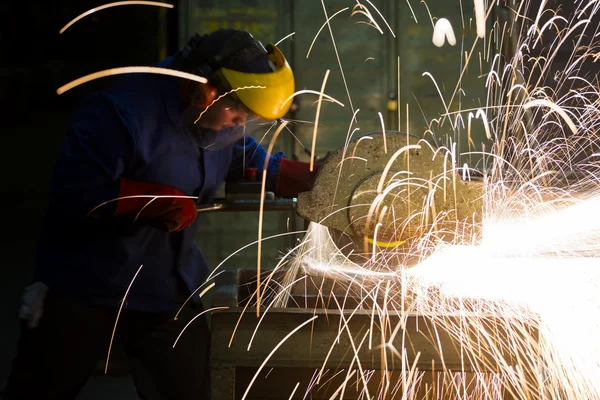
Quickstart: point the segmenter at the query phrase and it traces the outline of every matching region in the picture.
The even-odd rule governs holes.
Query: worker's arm
[[[62,217],[80,219],[85,217],[85,221],[105,226],[109,224],[117,227],[131,226],[133,221],[146,222],[164,230],[173,231],[185,228],[194,221],[196,214],[195,203],[175,188],[153,183],[136,181],[125,177],[128,164],[135,162],[135,141],[137,129],[137,122],[125,109],[121,108],[105,95],[93,95],[74,115],[70,128],[59,155],[51,187],[50,204],[53,214]],[[155,199],[148,196],[168,196]]]
[[[254,138],[249,136],[246,136],[234,144],[232,161],[227,180],[232,181],[238,180],[244,176],[244,168],[256,168],[258,172],[257,179],[261,180],[265,161],[268,153],[262,146],[258,144]],[[280,161],[284,156],[284,153],[280,152],[269,156],[267,168],[267,183],[266,181],[267,190],[272,191],[275,189],[275,184],[278,166]]]
[[[285,158],[283,153],[280,152],[270,156],[267,171],[267,176],[266,189],[273,192],[280,197],[295,197],[301,192],[311,190],[314,180],[321,165],[314,165],[311,172],[309,163]],[[259,173],[259,179],[261,179],[265,158],[268,152],[251,137],[245,137],[235,145],[233,161],[229,176],[235,179],[243,176],[242,166],[258,168]],[[243,161],[245,156],[245,166]]]
[[[66,137],[59,152],[50,188],[50,203],[52,210],[66,217],[84,217],[95,207],[95,215],[112,215],[116,208],[116,202],[110,202],[98,208],[99,205],[117,197],[120,189],[120,179],[126,167],[126,163],[134,158],[135,139],[133,129],[134,121],[125,111],[118,108],[108,97],[98,94],[87,99],[74,114]]]

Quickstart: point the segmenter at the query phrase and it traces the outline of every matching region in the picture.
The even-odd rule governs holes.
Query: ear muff
[[[210,106],[214,102],[217,97],[218,93],[218,89],[209,83],[204,84],[193,81],[185,81],[183,85],[183,89],[182,93],[190,103],[194,105],[195,107],[203,110]]]
[[[215,72],[225,66],[229,69],[243,71],[245,66],[257,57],[257,55],[267,55],[268,53],[266,49],[261,42],[257,40],[248,32],[222,29],[210,35],[203,35],[195,34],[188,42],[189,49],[185,57],[187,62],[189,72],[210,79],[218,79]],[[227,32],[232,31],[221,39],[214,38],[213,35],[218,37],[219,32]],[[219,86],[220,82],[210,82],[215,86]]]
[[[219,48],[217,54],[207,59],[205,58],[208,48],[206,42],[208,35],[203,35],[195,34],[189,41],[189,51],[186,56],[187,60],[190,65],[190,72],[206,78],[210,81],[205,84],[195,85],[192,100],[198,108],[205,109],[211,105],[220,93],[228,90],[226,83],[215,72],[220,66],[223,61],[243,48],[253,38],[250,34],[241,31],[235,32],[229,40],[225,42],[225,46]]]
[[[198,92],[199,96],[196,97],[197,101],[196,105],[201,109],[205,109],[209,107],[215,100],[217,98],[218,92],[217,88],[208,83],[199,85]]]
[[[269,120],[281,118],[291,106],[291,97],[294,91],[294,78],[292,70],[280,50],[274,45],[265,46],[248,32],[239,31],[233,30],[219,30],[210,35],[194,35],[189,42],[188,64],[192,73],[208,78],[209,84],[201,85],[198,99],[202,101],[198,106],[204,108],[208,107],[220,93],[234,91],[238,101],[255,114]]]

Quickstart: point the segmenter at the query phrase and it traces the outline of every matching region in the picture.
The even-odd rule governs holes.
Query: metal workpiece
[[[269,307],[270,301],[266,300],[257,317],[255,306],[246,303],[254,289],[255,271],[239,269],[219,276],[219,293],[213,300],[213,307],[229,307],[212,314],[211,364],[214,400],[239,399],[245,394],[247,399],[287,398],[302,399],[308,391],[311,399],[328,399],[338,387],[328,380],[339,372],[343,376],[352,369],[357,370],[354,387],[358,386],[359,374],[397,374],[396,383],[402,381],[401,375],[412,371],[427,371],[427,378],[452,371],[481,376],[496,373],[507,365],[522,368],[522,363],[529,359],[519,346],[510,346],[509,336],[510,321],[492,316],[473,315],[472,329],[469,329],[469,317],[464,315],[439,314],[423,315],[408,311],[403,312],[397,303],[386,312],[373,307],[373,301],[361,301],[360,296],[350,288],[324,276],[301,279],[288,289],[289,299],[286,307]],[[522,329],[523,341],[530,341],[538,335],[534,330]],[[377,392],[380,380],[374,378],[368,385],[372,395]],[[486,326],[495,333],[493,338],[476,327]],[[463,329],[460,339],[453,333],[451,326]],[[478,349],[477,358],[471,357],[466,348]],[[296,383],[301,387],[293,397],[289,397]],[[277,280],[285,279],[285,271],[271,278]],[[280,376],[275,382],[268,380],[271,374]],[[280,281],[272,287],[284,287],[284,282]],[[317,384],[315,380],[321,373],[322,381]],[[361,398],[356,393],[346,398]],[[456,398],[456,394],[438,398]],[[501,359],[496,352],[499,348],[502,353]],[[286,376],[291,386],[284,384]],[[526,379],[530,379],[526,372],[522,372]],[[400,398],[388,394],[388,398]]]
[[[261,203],[260,199],[233,199],[217,198],[213,203],[205,204],[201,204],[197,206],[197,212],[243,212],[247,211],[254,212],[258,212],[261,207]],[[295,211],[297,203],[297,198],[278,198],[276,199],[267,199],[262,202],[263,211]]]
[[[437,149],[427,141],[405,133],[393,131],[372,133],[355,139],[331,155],[321,167],[312,191],[299,194],[297,211],[302,217],[355,237],[368,237],[383,243],[416,241],[427,235],[434,235],[450,242],[455,232],[464,232],[480,222],[483,206],[484,187],[482,180],[464,180],[469,174],[462,174],[453,166],[452,157],[446,149]]]

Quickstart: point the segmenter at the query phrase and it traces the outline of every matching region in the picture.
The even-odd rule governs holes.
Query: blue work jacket
[[[244,167],[255,167],[262,171],[267,152],[249,136],[223,150],[207,151],[193,144],[180,121],[185,105],[179,89],[181,79],[153,74],[134,74],[124,78],[111,88],[90,96],[75,113],[58,157],[50,187],[49,205],[41,231],[36,260],[35,278],[50,286],[97,304],[118,307],[132,281],[126,301],[128,309],[147,311],[164,311],[172,309],[178,293],[178,281],[180,276],[190,292],[196,290],[206,280],[208,265],[194,240],[200,221],[179,232],[167,233],[149,225],[113,217],[116,202],[110,201],[118,197],[120,177],[171,186],[190,196],[198,196],[198,204],[211,202],[221,184],[226,180],[242,178]],[[268,182],[273,182],[282,153],[270,156],[268,167]],[[107,201],[90,216],[90,210]]]

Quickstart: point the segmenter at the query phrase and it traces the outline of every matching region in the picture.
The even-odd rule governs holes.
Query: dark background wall
[[[2,173],[0,188],[0,208],[2,215],[2,266],[0,270],[0,376],[0,387],[7,376],[16,341],[17,329],[16,312],[20,295],[30,276],[39,224],[46,203],[46,192],[56,152],[65,133],[71,112],[81,98],[111,78],[106,78],[80,86],[60,96],[55,93],[58,87],[80,76],[106,68],[154,63],[162,56],[175,50],[177,46],[177,14],[175,10],[144,6],[124,6],[100,11],[79,21],[60,36],[58,31],[74,17],[89,9],[107,3],[101,0],[13,1],[0,1],[0,88],[2,124],[0,130],[0,166]]]

